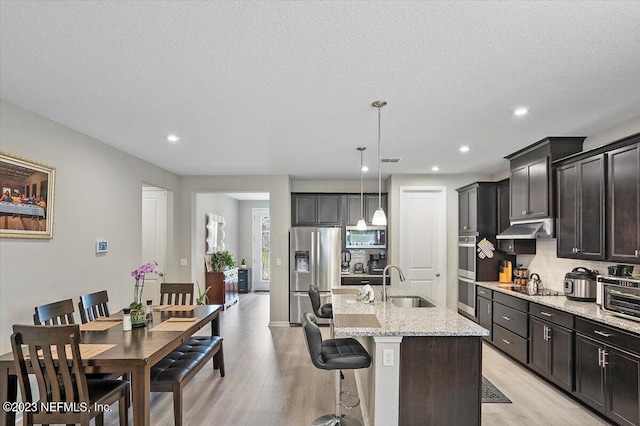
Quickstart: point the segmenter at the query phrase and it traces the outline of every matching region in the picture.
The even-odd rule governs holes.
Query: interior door
[[[251,264],[253,269],[252,278],[254,291],[269,291],[270,285],[270,217],[268,208],[254,208],[252,211],[253,220],[252,231],[252,260]]]
[[[166,262],[166,227],[167,197],[166,190],[153,187],[142,187],[142,263],[156,261],[158,264],[158,271],[164,273]],[[153,304],[159,304],[160,300],[160,282],[164,281],[159,275],[151,274],[146,274],[143,300],[153,300]]]
[[[400,187],[399,224],[399,265],[403,270],[410,288],[424,293],[442,306],[446,306],[446,280],[445,267],[446,239],[446,209],[444,188]]]

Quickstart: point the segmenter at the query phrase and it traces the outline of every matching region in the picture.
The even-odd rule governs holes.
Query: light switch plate
[[[180,266],[188,266],[188,259],[186,258],[180,258]]]

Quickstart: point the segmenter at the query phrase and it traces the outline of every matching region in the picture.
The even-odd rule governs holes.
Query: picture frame
[[[55,168],[17,156],[0,151],[0,188],[4,191],[0,195],[0,238],[53,239],[55,178]],[[30,192],[25,190],[31,188]]]

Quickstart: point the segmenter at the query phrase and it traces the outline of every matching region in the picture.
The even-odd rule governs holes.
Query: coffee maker
[[[386,253],[382,252],[378,254],[369,254],[369,274],[376,275],[382,275],[383,271],[386,266]]]
[[[351,253],[349,250],[342,250],[341,255],[341,272],[344,274],[349,273],[350,269]]]

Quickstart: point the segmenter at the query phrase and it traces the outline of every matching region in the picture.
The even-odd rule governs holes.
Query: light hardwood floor
[[[334,381],[333,372],[315,369],[310,360],[301,327],[268,327],[269,315],[269,293],[240,294],[240,302],[221,314],[221,333],[224,338],[226,377],[220,378],[218,372],[212,369],[211,363],[204,367],[187,386],[184,398],[184,425],[288,425],[295,426],[310,425],[315,418],[333,411]],[[483,374],[512,400],[514,404],[482,404],[482,424],[486,426],[515,425],[606,425],[606,422],[486,344],[483,351]],[[153,425],[173,425],[172,394],[152,394],[152,406],[151,417]],[[352,372],[346,372],[343,390],[354,390],[355,386]],[[109,426],[117,425],[117,409],[105,417],[105,424]],[[351,416],[362,419],[359,408],[348,411]],[[323,334],[327,337],[329,330],[323,326]]]

